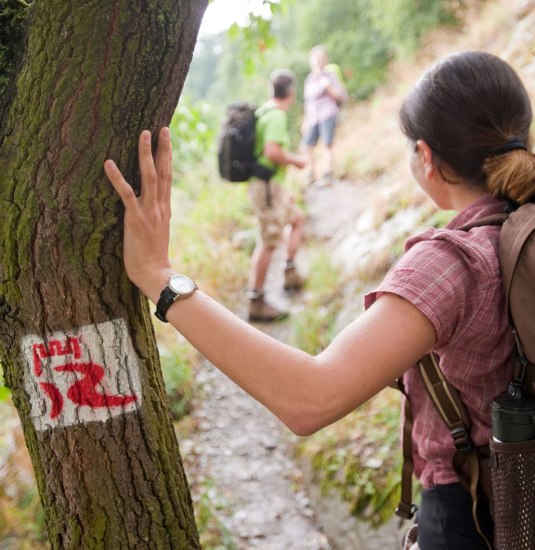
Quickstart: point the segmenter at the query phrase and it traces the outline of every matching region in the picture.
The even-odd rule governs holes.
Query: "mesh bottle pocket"
[[[495,534],[495,550],[535,550],[535,440],[520,442],[500,442],[492,439],[490,444],[491,454],[490,461],[494,508]]]

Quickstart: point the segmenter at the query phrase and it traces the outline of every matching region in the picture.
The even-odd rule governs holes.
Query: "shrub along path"
[[[182,441],[181,445],[187,465],[188,454],[196,456],[196,465],[188,474],[195,500],[208,499],[223,539],[222,545],[209,547],[228,550],[260,549],[265,550],[375,550],[379,548],[396,548],[398,544],[398,531],[390,526],[387,530],[370,531],[352,518],[342,504],[332,499],[322,506],[317,491],[309,493],[301,468],[293,458],[293,446],[296,439],[272,414],[246,394],[206,361],[196,373],[199,384],[203,386],[203,397],[195,408],[193,419],[198,428],[188,441]],[[309,187],[306,193],[309,215],[307,235],[323,239],[331,238],[349,224],[355,224],[355,218],[369,201],[363,200],[370,191],[348,182],[334,182],[331,187]],[[268,277],[268,296],[281,305],[299,309],[299,296],[281,296],[283,255],[281,250]],[[291,317],[288,321],[274,325],[257,325],[260,329],[282,341],[289,341]],[[308,494],[315,494],[312,502]],[[306,262],[306,248],[303,253]]]

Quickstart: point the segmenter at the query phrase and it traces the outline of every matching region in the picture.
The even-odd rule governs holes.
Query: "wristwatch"
[[[172,304],[177,300],[185,299],[192,295],[198,288],[195,282],[185,275],[176,274],[170,277],[166,286],[162,291],[156,306],[155,316],[162,322],[168,322],[166,318],[167,313]]]

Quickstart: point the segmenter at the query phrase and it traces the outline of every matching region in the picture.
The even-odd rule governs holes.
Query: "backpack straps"
[[[480,218],[472,222],[466,224],[459,228],[459,230],[466,231],[476,227],[480,227],[490,225],[501,225],[508,219],[509,215],[508,213],[497,213],[499,214],[494,214]]]
[[[398,378],[392,386],[394,388],[399,390],[403,394],[405,399],[404,412],[404,419],[402,437],[402,441],[403,461],[401,479],[401,491],[400,500],[395,512],[401,519],[412,519],[418,507],[412,501],[412,476],[414,468],[412,446],[412,435],[413,419],[410,407],[410,402],[404,386],[402,378]]]
[[[449,430],[457,451],[453,459],[453,465],[462,486],[470,492],[472,499],[472,513],[478,533],[482,536],[489,549],[493,549],[480,527],[477,515],[478,489],[480,478],[480,456],[479,449],[473,444],[470,434],[470,419],[465,406],[458,392],[445,378],[439,366],[438,355],[431,353],[420,359],[418,363],[418,369],[428,394],[446,426]],[[413,469],[412,446],[412,429],[413,421],[408,398],[404,390],[403,383],[398,381],[397,386],[405,395],[405,420],[403,430],[403,455],[404,461],[402,471],[401,494],[400,502],[396,510],[396,514],[404,519],[411,519],[417,507],[412,503],[412,473]],[[466,465],[469,470],[469,477],[463,472]]]
[[[501,259],[500,263],[502,270],[503,281],[510,326],[514,334],[520,361],[528,364],[535,361],[531,356],[531,362],[526,357],[533,348],[532,341],[533,330],[526,332],[527,324],[522,317],[517,319],[524,341],[522,342],[513,319],[513,311],[517,313],[520,308],[519,304],[525,304],[525,308],[528,308],[527,294],[519,295],[519,289],[530,288],[532,281],[529,280],[529,271],[522,271],[532,264],[533,252],[530,257],[528,246],[534,241],[532,235],[535,231],[535,204],[527,203],[514,212],[508,222],[502,230],[499,255]],[[513,280],[516,276],[520,282],[512,292]],[[526,246],[525,253],[523,261],[521,254]],[[527,314],[531,316],[531,311]]]
[[[449,430],[457,451],[468,454],[473,450],[473,445],[470,436],[470,427],[471,425],[469,416],[457,390],[447,382],[439,366],[438,356],[435,354],[427,354],[418,362],[418,368],[426,389],[435,406]]]
[[[474,448],[469,434],[470,421],[463,403],[456,389],[449,384],[444,377],[438,365],[438,357],[434,354],[427,354],[418,363],[418,368],[427,391],[432,401],[450,432],[458,453],[470,454]],[[404,519],[411,519],[417,508],[412,501],[412,479],[413,467],[412,444],[412,432],[413,420],[409,398],[406,394],[402,380],[398,379],[397,388],[405,395],[405,414],[402,439],[403,459],[401,490],[401,497],[400,502],[396,510],[396,514]]]

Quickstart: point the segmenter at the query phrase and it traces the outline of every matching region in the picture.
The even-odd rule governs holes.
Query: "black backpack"
[[[256,109],[255,105],[247,102],[237,102],[229,105],[226,114],[220,133],[218,143],[218,160],[219,172],[222,178],[231,182],[245,182],[254,176],[268,181],[274,173],[256,162],[255,154],[256,118],[255,113]]]

